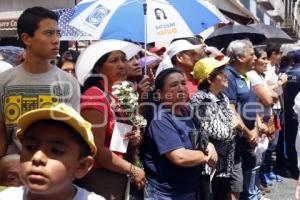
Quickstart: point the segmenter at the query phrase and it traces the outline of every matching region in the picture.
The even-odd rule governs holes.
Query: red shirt
[[[190,76],[188,76],[187,79],[187,86],[190,99],[194,93],[195,94],[198,90],[198,82]]]
[[[104,144],[106,148],[109,148],[112,136],[113,131],[116,121],[116,119],[114,113],[110,104],[102,90],[95,86],[88,89],[87,89],[81,97],[81,110],[88,109],[95,109],[104,114],[106,120],[104,126],[106,125],[105,140]],[[108,94],[113,101],[117,101],[116,97],[113,96],[111,92],[113,91],[109,90],[108,89]],[[117,155],[122,158],[125,154],[118,152],[113,152]],[[97,168],[101,168],[100,164],[96,162],[95,163],[94,167]]]

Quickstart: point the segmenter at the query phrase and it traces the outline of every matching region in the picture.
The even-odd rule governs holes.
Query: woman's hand
[[[207,147],[208,153],[207,158],[208,156],[208,162],[207,162],[209,166],[214,167],[215,167],[218,159],[218,156],[214,146],[212,143],[209,143]]]
[[[269,135],[269,129],[267,125],[262,122],[262,118],[258,115],[256,119],[255,125],[257,128],[260,136],[263,134]]]
[[[278,82],[277,82],[279,86],[281,86],[287,83],[288,79],[288,78],[287,74],[283,73],[284,74],[280,74],[278,80]]]
[[[234,115],[232,120],[233,128],[236,129],[243,130],[244,126],[245,126],[243,122],[238,114]]]
[[[137,90],[139,94],[141,100],[145,100],[147,98],[147,94],[152,90],[153,83],[152,85],[151,80],[149,76],[148,75],[144,75],[142,79],[138,84],[137,86]]]
[[[147,182],[146,178],[145,173],[142,169],[133,165],[132,164],[131,174],[130,174],[132,178],[136,185],[137,185],[138,189],[139,190],[144,188]]]
[[[137,128],[137,129],[130,132],[126,134],[124,139],[128,139],[130,141],[131,145],[136,146],[140,145],[142,141],[142,139],[141,132],[139,128]]]
[[[275,138],[275,134],[272,134],[267,136],[270,144]]]

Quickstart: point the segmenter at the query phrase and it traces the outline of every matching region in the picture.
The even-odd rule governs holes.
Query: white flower
[[[125,81],[121,83],[113,86],[112,89],[112,94],[117,97],[121,108],[126,117],[130,117],[130,119],[133,123],[134,124],[140,127],[145,127],[147,124],[147,122],[142,115],[137,114],[138,112],[138,100],[139,96],[138,95],[134,90],[130,83],[126,81]]]

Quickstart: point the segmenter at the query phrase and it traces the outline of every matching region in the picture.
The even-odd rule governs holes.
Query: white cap
[[[188,50],[193,50],[201,47],[201,45],[194,45],[187,41],[188,40],[182,39],[180,40],[179,40],[172,42],[168,48],[167,53],[169,56],[171,58],[177,54],[177,53]]]
[[[161,61],[156,71],[155,76],[156,77],[157,77],[159,73],[165,69],[173,67],[173,65],[170,58],[168,54],[166,54],[163,58],[162,63]]]

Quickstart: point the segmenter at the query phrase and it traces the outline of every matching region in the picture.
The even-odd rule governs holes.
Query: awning
[[[247,24],[252,23],[260,21],[259,20],[256,16],[247,9],[243,4],[236,0],[208,0],[211,2],[225,15],[232,19],[233,20],[241,24]]]
[[[0,38],[3,37],[16,37],[17,35],[17,22],[18,18],[22,12],[23,11],[13,11],[9,12],[0,12]]]
[[[0,37],[15,37],[17,34],[17,20],[15,19],[0,19]]]
[[[251,24],[252,24],[256,21],[253,18],[241,15],[240,15],[233,13],[230,12],[222,9],[219,9],[222,13],[231,19],[239,23],[240,24],[246,25]]]

